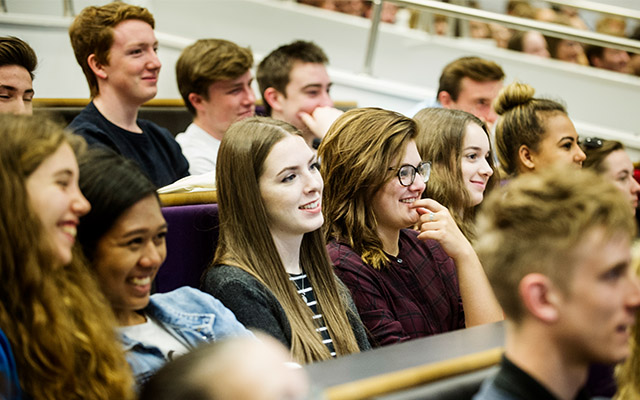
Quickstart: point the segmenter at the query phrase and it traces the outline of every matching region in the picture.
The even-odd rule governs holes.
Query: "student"
[[[496,127],[496,150],[500,166],[508,176],[514,176],[522,173],[541,170],[557,163],[581,168],[585,155],[579,145],[578,134],[563,105],[553,100],[534,98],[535,89],[526,84],[514,82],[503,89],[494,104],[495,111],[501,117]]]
[[[318,169],[317,159],[296,128],[284,122],[262,117],[254,117],[235,123],[226,133],[220,149],[216,175],[220,220],[220,236],[213,264],[203,276],[203,289],[218,298],[235,313],[239,321],[249,328],[261,330],[281,341],[289,349],[295,362],[306,363],[358,352],[369,348],[366,334],[347,290],[336,277],[326,250],[321,230],[323,222],[322,205],[323,182]]]
[[[218,151],[223,135],[232,123],[254,115],[255,107],[255,96],[251,86],[253,79],[251,71],[253,57],[250,49],[241,47],[232,42],[219,39],[202,39],[184,49],[176,64],[176,72],[178,87],[186,106],[193,116],[193,121],[184,132],[177,135],[176,139],[189,163],[189,172],[193,175],[207,173],[214,173]]]
[[[506,316],[506,339],[505,352],[498,374],[486,382],[474,399],[554,399],[565,400],[590,398],[581,388],[585,384],[590,365],[595,363],[608,364],[618,363],[628,357],[630,333],[640,302],[640,284],[630,265],[630,244],[635,232],[635,223],[629,216],[627,199],[611,184],[591,171],[556,167],[534,174],[526,174],[515,179],[487,199],[478,220],[479,237],[475,247]]]
[[[501,313],[481,266],[469,242],[458,228],[446,207],[431,199],[420,199],[430,172],[430,165],[421,159],[415,143],[418,128],[415,121],[395,112],[373,108],[349,110],[333,124],[318,151],[326,184],[323,200],[327,224],[328,249],[337,274],[350,290],[362,319],[376,345],[385,345],[499,320]],[[407,228],[418,224],[421,233]]]
[[[73,249],[79,218],[90,210],[90,205],[78,188],[78,166],[74,155],[82,149],[82,141],[48,120],[34,116],[0,115],[0,203],[0,241],[2,248],[0,260],[0,328],[7,338],[14,356],[16,371],[11,366],[11,355],[7,356],[9,367],[9,399],[29,398],[40,399],[131,399],[131,376],[123,354],[117,343],[114,331],[115,321],[86,266],[74,253]]]
[[[312,42],[296,41],[275,49],[261,61],[257,69],[257,78],[267,115],[275,119],[290,123],[302,132],[304,138],[308,145],[316,149],[329,127],[342,112],[333,107],[333,102],[330,96],[331,81],[326,70],[328,59],[322,49]]]
[[[439,108],[428,108],[418,112],[414,118],[418,124],[419,132],[416,138],[416,144],[422,159],[432,162],[433,170],[422,197],[434,199],[447,208],[462,231],[470,241],[474,236],[475,209],[482,201],[485,195],[491,191],[499,180],[490,143],[490,136],[486,126],[480,119],[464,111]]]
[[[0,113],[25,114],[32,115],[32,100],[34,95],[33,84],[34,71],[37,66],[37,58],[35,52],[27,43],[16,37],[0,37]]]
[[[194,288],[184,287],[168,293],[150,295],[151,285],[166,256],[165,239],[168,227],[161,211],[158,197],[154,186],[137,167],[133,161],[124,159],[119,155],[99,149],[94,149],[80,158],[80,187],[92,205],[92,210],[80,219],[78,240],[95,276],[116,317],[121,342],[138,385],[144,384],[163,364],[203,343],[229,336],[250,334],[218,300]]]
[[[528,54],[534,55],[545,58],[549,58],[551,57],[549,52],[547,42],[544,36],[540,32],[532,30],[527,31],[517,31],[510,39],[507,46],[508,49],[522,52]]]
[[[69,128],[86,139],[89,145],[101,145],[135,161],[156,186],[162,187],[188,175],[188,163],[182,154],[180,147],[169,131],[148,121],[137,118],[139,109],[142,104],[154,98],[157,92],[157,84],[161,63],[156,53],[158,45],[154,32],[154,18],[147,9],[119,2],[113,2],[100,7],[91,6],[84,9],[75,19],[68,30],[76,58],[82,69],[89,84],[92,100],[70,124]]]

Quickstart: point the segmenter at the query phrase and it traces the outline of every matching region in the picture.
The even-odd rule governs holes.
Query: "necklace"
[[[306,275],[302,274],[300,275],[299,275],[295,278],[292,277],[291,280],[293,280],[294,284],[295,285],[298,292],[305,303],[305,304],[308,303],[307,296],[306,298],[305,291],[305,283],[304,285],[305,276]],[[299,286],[297,282],[299,280],[300,282],[301,287]],[[301,278],[299,279],[295,279],[297,278]]]

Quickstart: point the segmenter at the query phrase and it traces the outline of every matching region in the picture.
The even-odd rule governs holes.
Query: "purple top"
[[[351,292],[363,323],[370,332],[372,346],[380,346],[459,329],[465,327],[465,323],[455,264],[438,243],[432,240],[422,241],[417,238],[417,232],[404,228],[400,233],[398,257],[387,255],[391,261],[380,270],[376,270],[362,261],[361,257],[345,243],[332,240],[327,246],[337,274]]]

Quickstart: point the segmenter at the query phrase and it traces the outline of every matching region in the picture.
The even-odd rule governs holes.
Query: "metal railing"
[[[572,28],[567,26],[546,22],[516,17],[432,0],[373,0],[372,20],[365,57],[363,72],[370,75],[372,71],[372,64],[375,53],[381,10],[381,1],[387,1],[398,5],[465,20],[473,20],[490,23],[495,23],[518,30],[535,30],[545,35],[563,39],[576,41],[587,44],[613,48],[636,53],[640,53],[640,41]]]
[[[624,18],[628,18],[640,20],[640,11],[636,10],[628,9],[622,7],[597,3],[597,2],[586,0],[544,0],[545,2],[553,4],[567,6],[582,10],[595,12]]]

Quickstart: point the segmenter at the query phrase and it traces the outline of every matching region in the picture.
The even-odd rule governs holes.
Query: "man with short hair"
[[[498,117],[492,107],[492,103],[502,88],[505,74],[502,69],[497,63],[477,57],[462,57],[448,64],[443,70],[439,80],[439,86],[435,103],[431,100],[426,100],[418,104],[407,114],[412,116],[422,109],[428,107],[438,107],[461,110],[471,113],[492,127]]]
[[[157,82],[161,64],[156,52],[158,44],[153,30],[155,22],[150,12],[145,8],[118,2],[113,2],[100,7],[91,6],[84,9],[71,24],[69,34],[76,58],[84,73],[89,85],[92,101],[70,124],[69,128],[86,139],[90,145],[101,145],[137,162],[154,184],[161,187],[188,175],[188,164],[181,151],[180,147],[168,130],[148,121],[137,118],[140,106],[155,97],[157,90]]]
[[[598,68],[624,73],[628,73],[629,72],[628,68],[630,60],[630,56],[626,51],[617,49],[604,47],[593,45],[588,45],[585,49],[585,53],[591,66]]]
[[[33,73],[37,66],[37,57],[34,51],[27,43],[16,37],[0,37],[0,113],[25,114],[32,115],[32,100],[34,95],[33,84]]]
[[[251,71],[253,57],[250,49],[241,47],[231,41],[216,39],[202,39],[184,49],[176,65],[176,72],[178,87],[186,106],[194,117],[192,122],[184,132],[177,135],[176,139],[181,146],[183,153],[190,165],[189,171],[192,175],[215,172],[218,149],[224,134],[232,123],[254,115],[255,107],[255,96],[251,85],[253,78]]]
[[[582,388],[586,382],[590,364],[616,364],[628,356],[630,334],[640,302],[640,287],[638,279],[630,265],[630,245],[636,231],[635,222],[628,215],[628,201],[616,187],[591,171],[556,168],[522,175],[491,195],[485,203],[478,219],[478,240],[475,247],[496,295],[506,315],[506,339],[505,352],[499,372],[485,383],[474,400],[527,399],[588,399]]]
[[[326,70],[328,59],[322,49],[312,42],[302,41],[297,41],[282,46],[273,51],[262,60],[257,69],[257,78],[267,114],[276,119],[290,123],[302,131],[304,138],[311,147],[317,148],[330,126],[342,112],[333,107],[333,102],[329,94],[332,83]]]

